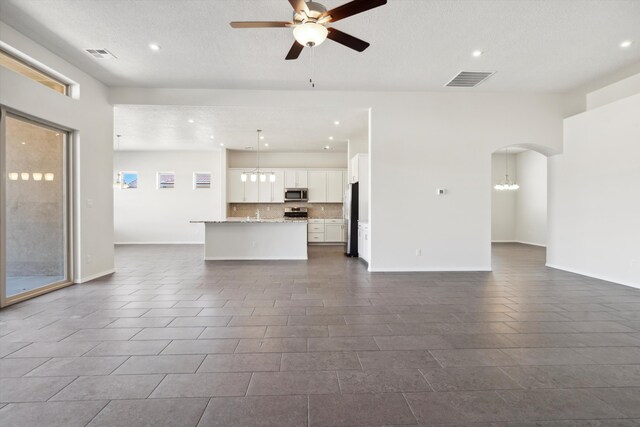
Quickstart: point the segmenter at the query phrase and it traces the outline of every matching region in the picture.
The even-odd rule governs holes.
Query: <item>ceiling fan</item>
[[[331,27],[326,26],[329,24],[386,4],[388,0],[354,0],[341,6],[328,10],[321,4],[313,1],[297,0],[288,0],[294,10],[293,17],[293,22],[279,21],[258,21],[230,22],[231,27],[236,28],[293,28],[293,33],[295,40],[285,59],[290,60],[297,59],[306,45],[311,47],[319,45],[327,38],[359,52],[363,51],[369,47],[369,43]]]

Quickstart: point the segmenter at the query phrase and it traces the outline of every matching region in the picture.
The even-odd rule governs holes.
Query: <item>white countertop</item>
[[[308,223],[307,219],[286,219],[282,218],[270,219],[260,219],[260,220],[253,218],[248,219],[245,217],[229,217],[229,218],[218,220],[193,220],[189,223]]]

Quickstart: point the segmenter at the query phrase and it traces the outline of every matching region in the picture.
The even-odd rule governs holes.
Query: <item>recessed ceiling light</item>
[[[476,50],[472,52],[472,56],[475,57],[479,57],[484,53],[480,50]]]
[[[155,43],[151,43],[150,42],[149,47],[152,51],[158,51],[162,48],[157,44]]]
[[[214,135],[212,135],[211,134],[210,139],[214,139]]]
[[[333,140],[334,138],[335,137],[331,136],[330,135],[329,140]]]
[[[262,134],[260,137],[260,140],[264,140],[265,138]]]
[[[220,143],[220,146],[223,147],[224,145],[224,143]]]
[[[620,46],[622,48],[627,48],[631,46],[633,42],[630,40],[626,40],[622,42],[621,41]]]
[[[340,125],[340,121],[336,121],[338,120],[334,121],[334,125]]]
[[[21,142],[22,145],[26,145],[26,142],[22,141],[24,142]]]
[[[329,150],[332,148],[328,145],[322,148],[325,150]]]
[[[265,143],[264,146],[267,147],[270,145],[267,143]]]
[[[189,123],[193,123],[196,121],[193,119],[189,119],[188,121]]]

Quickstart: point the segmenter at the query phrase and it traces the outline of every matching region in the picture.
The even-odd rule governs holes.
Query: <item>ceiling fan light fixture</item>
[[[307,22],[295,27],[293,31],[293,35],[297,42],[304,46],[317,46],[323,43],[326,39],[328,35],[328,31],[325,26],[314,22]]]

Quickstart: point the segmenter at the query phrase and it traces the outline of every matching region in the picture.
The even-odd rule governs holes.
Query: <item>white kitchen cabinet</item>
[[[284,203],[285,175],[283,170],[273,170],[277,180],[273,183],[271,191],[272,191],[271,198],[271,203]]]
[[[255,182],[250,181],[250,175],[245,183],[245,194],[244,201],[247,203],[255,203],[259,202],[259,187],[260,183],[258,178]]]
[[[308,193],[309,203],[323,203],[327,201],[327,171],[308,171]]]
[[[227,199],[229,203],[240,203],[245,202],[245,183],[241,181],[242,170],[238,170],[230,169],[227,178]]]
[[[343,242],[343,232],[344,224],[325,224],[325,242]]]
[[[297,169],[287,169],[285,172],[285,188],[308,188],[307,170]]]
[[[326,202],[331,203],[341,203],[343,200],[343,196],[344,192],[343,187],[343,172],[339,170],[340,171],[326,171]]]
[[[259,182],[259,196],[258,201],[261,203],[268,203],[272,202],[273,185],[270,181],[268,175],[265,182]]]

